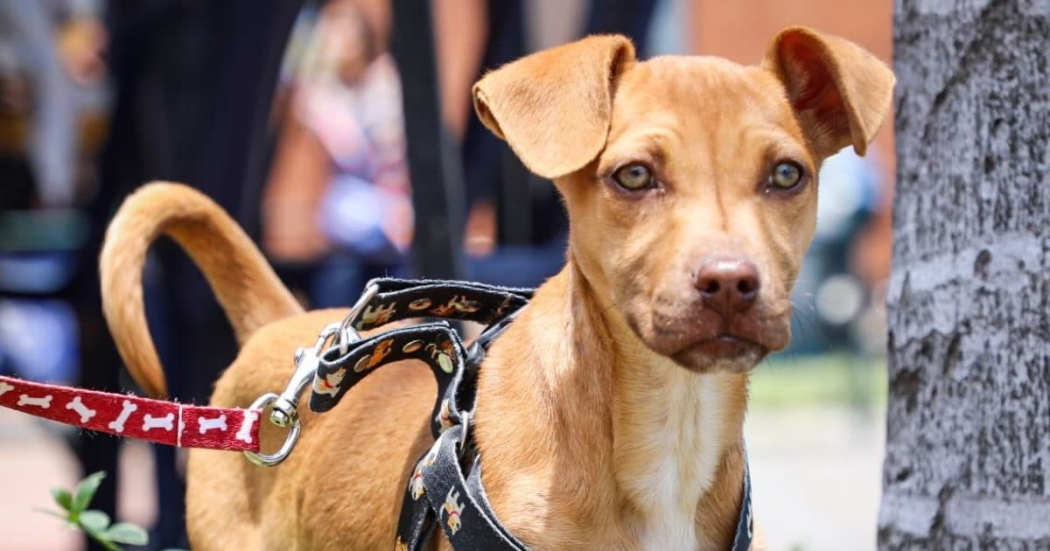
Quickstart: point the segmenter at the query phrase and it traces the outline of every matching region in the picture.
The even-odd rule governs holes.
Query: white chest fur
[[[622,397],[624,408],[617,431],[615,451],[618,483],[639,510],[638,518],[633,527],[643,549],[694,549],[700,544],[694,527],[698,500],[710,488],[721,457],[725,427],[724,409],[726,405],[724,376],[719,374],[699,375],[669,363],[655,367],[658,373],[649,373],[648,382],[640,380],[631,385],[634,391]]]

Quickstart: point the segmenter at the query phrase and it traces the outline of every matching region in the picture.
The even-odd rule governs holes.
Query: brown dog
[[[532,172],[554,179],[567,204],[572,226],[566,268],[543,285],[520,317],[494,345],[480,372],[476,440],[485,460],[484,482],[497,515],[513,534],[536,549],[727,549],[732,538],[741,502],[743,428],[749,369],[789,341],[789,293],[814,230],[819,166],[824,159],[847,144],[863,154],[890,106],[894,77],[882,63],[852,43],[799,27],[776,35],[761,66],[745,67],[710,57],[665,57],[637,63],[631,43],[619,36],[594,37],[524,58],[488,74],[474,87],[476,110],[487,127],[506,140]],[[415,462],[432,442],[427,423],[436,389],[427,368],[408,362],[382,368],[352,389],[339,407],[321,416],[303,410],[303,437],[293,455],[279,467],[263,470],[228,452],[193,451],[189,458],[188,524],[195,549],[379,549],[392,544],[402,494]],[[171,234],[207,274],[244,347],[217,385],[212,404],[245,407],[263,393],[280,390],[288,380],[294,348],[312,343],[323,326],[346,315],[340,310],[303,313],[244,234],[211,201],[178,185],[151,185],[129,198],[110,229],[102,259],[105,311],[124,358],[139,382],[155,396],[166,390],[143,314],[140,274],[146,249],[159,233]],[[285,434],[264,422],[263,440],[272,450]]]

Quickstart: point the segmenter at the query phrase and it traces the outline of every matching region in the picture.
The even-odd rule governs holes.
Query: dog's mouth
[[[678,364],[695,371],[706,371],[721,367],[736,371],[749,369],[761,361],[769,352],[768,348],[754,341],[740,336],[727,333],[723,333],[713,337],[699,340],[686,345],[669,356]]]
[[[639,316],[627,315],[629,325],[638,337],[652,350],[667,357],[681,366],[696,372],[730,371],[735,372],[750,370],[772,352],[785,347],[790,335],[786,321],[775,318],[763,318],[756,316],[739,316],[728,323],[719,316],[702,310],[693,315],[680,317],[655,315]]]

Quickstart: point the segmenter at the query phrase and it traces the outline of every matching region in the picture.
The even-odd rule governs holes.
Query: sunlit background
[[[214,197],[243,224],[304,303],[315,306],[348,305],[371,276],[437,274],[511,285],[537,285],[561,266],[566,228],[564,213],[551,185],[528,175],[502,144],[482,130],[470,107],[469,87],[483,71],[528,53],[599,31],[631,34],[643,56],[678,54],[719,55],[741,63],[757,63],[774,32],[789,24],[805,24],[855,41],[888,62],[891,55],[891,3],[856,0],[440,0],[431,3],[434,41],[415,31],[420,23],[381,0],[280,1],[120,0],[0,0],[0,374],[115,390],[134,388],[119,367],[100,317],[95,259],[102,229],[120,199],[141,182],[159,178],[186,181]],[[883,293],[890,266],[890,209],[894,169],[892,129],[887,126],[866,159],[845,152],[827,161],[820,178],[819,230],[796,287],[793,346],[760,366],[753,380],[746,434],[754,484],[755,512],[772,550],[874,549],[883,447],[885,378]],[[0,550],[82,549],[81,538],[36,509],[50,507],[49,487],[73,485],[86,470],[108,469],[100,505],[116,503],[117,517],[152,529],[152,548],[182,546],[181,455],[168,449],[92,435],[0,409]],[[177,249],[166,243],[153,252],[146,278],[150,323],[175,394],[185,401],[204,402],[217,373],[235,354],[234,339],[204,282]],[[419,174],[407,152],[441,152],[443,174]],[[413,206],[413,194],[434,195],[446,203]],[[409,67],[403,97],[399,67]]]

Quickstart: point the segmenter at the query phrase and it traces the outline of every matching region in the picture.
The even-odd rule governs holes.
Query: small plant
[[[128,523],[117,523],[111,524],[111,520],[105,512],[88,508],[106,474],[105,472],[97,472],[82,479],[73,493],[63,488],[52,488],[51,493],[62,512],[41,510],[41,512],[60,518],[72,528],[81,530],[109,551],[119,551],[123,548],[119,544],[144,545],[148,543],[148,534],[142,527]]]

